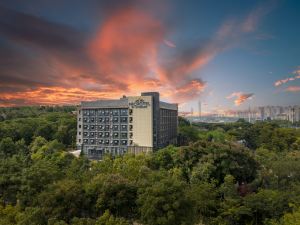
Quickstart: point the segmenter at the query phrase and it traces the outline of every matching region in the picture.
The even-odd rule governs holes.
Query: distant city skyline
[[[60,104],[77,104],[85,100],[109,99],[133,95],[147,91],[159,91],[163,101],[179,102],[179,111],[188,112],[193,108],[196,114],[201,100],[201,114],[217,113],[228,110],[242,110],[259,106],[272,105],[290,106],[300,104],[300,13],[300,1],[285,1],[281,0],[251,1],[231,0],[227,1],[131,0],[72,1],[2,0],[0,6],[0,106],[10,106]]]

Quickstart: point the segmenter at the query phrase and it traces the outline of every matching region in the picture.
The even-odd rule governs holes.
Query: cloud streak
[[[289,77],[284,79],[278,80],[273,84],[275,85],[273,86],[278,87],[289,82],[294,81],[298,79],[300,79],[300,69],[296,70],[292,73],[296,75],[295,76]]]

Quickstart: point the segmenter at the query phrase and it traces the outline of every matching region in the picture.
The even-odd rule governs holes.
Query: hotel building
[[[132,96],[128,97],[124,96],[120,99],[112,100],[105,100],[81,102],[77,110],[77,148],[82,151],[88,158],[101,159],[104,154],[121,155],[127,152],[135,153],[144,152],[151,152],[155,150],[166,146],[170,144],[176,144],[177,136],[178,110],[177,104],[172,104],[160,101],[159,93],[155,92],[147,92],[140,95],[142,96]]]

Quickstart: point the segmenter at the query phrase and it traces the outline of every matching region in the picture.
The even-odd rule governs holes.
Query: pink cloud
[[[300,69],[298,69],[296,70],[292,73],[297,75],[290,77],[284,79],[278,80],[274,83],[274,86],[277,87],[282,85],[291,81],[296,81],[294,80],[300,79]]]
[[[285,91],[290,92],[300,92],[300,86],[290,86],[286,88]]]

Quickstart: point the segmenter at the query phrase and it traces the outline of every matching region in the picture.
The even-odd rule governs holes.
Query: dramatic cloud
[[[238,92],[234,92],[225,98],[230,99],[235,98],[234,102],[236,106],[238,106],[242,104],[246,101],[252,99],[252,97],[255,95],[252,93],[248,93]]]
[[[24,105],[33,104],[73,104],[83,100],[90,100],[102,98],[114,98],[126,94],[137,94],[142,91],[159,91],[164,98],[181,103],[186,102],[199,97],[206,87],[206,82],[199,78],[198,72],[215,57],[222,52],[237,45],[244,36],[254,31],[259,21],[268,11],[261,7],[256,9],[243,19],[226,21],[210,39],[189,41],[175,45],[170,39],[170,30],[163,20],[154,13],[160,9],[161,1],[133,1],[105,1],[94,7],[101,11],[97,28],[90,32],[85,32],[68,25],[52,22],[44,18],[5,8],[0,6],[0,83],[0,106]]]

